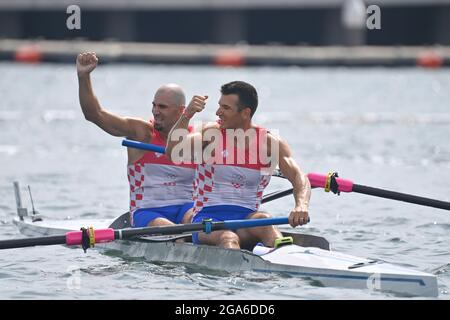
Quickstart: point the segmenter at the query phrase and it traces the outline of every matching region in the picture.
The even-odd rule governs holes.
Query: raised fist
[[[77,71],[78,75],[81,76],[89,74],[95,69],[98,63],[98,59],[96,56],[95,52],[86,52],[84,53],[80,53],[77,57],[76,61]]]

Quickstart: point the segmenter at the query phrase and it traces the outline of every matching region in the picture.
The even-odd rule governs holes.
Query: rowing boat
[[[264,254],[257,254],[249,250],[235,250],[203,245],[192,245],[190,234],[183,234],[176,236],[143,236],[134,238],[130,240],[119,240],[111,242],[95,244],[95,248],[108,252],[112,250],[119,253],[125,258],[143,258],[151,262],[181,263],[201,267],[208,269],[232,272],[250,271],[284,273],[311,280],[324,286],[382,291],[390,292],[402,296],[412,296],[433,297],[438,296],[437,279],[435,275],[407,268],[380,260],[367,259],[337,252],[331,251],[327,240],[318,236],[289,232],[284,232],[284,236],[293,236],[293,244],[285,245]],[[91,226],[95,229],[111,228],[120,229],[129,227],[128,217],[127,213],[114,220],[103,219],[47,221],[24,215],[28,211],[21,206],[20,194],[16,185],[16,199],[19,217],[14,219],[14,223],[25,236],[43,236],[58,235],[70,231],[79,230],[81,226]],[[181,243],[175,240],[184,238],[185,242]]]

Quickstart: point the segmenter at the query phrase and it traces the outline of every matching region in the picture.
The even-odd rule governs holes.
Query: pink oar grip
[[[115,240],[114,233],[114,229],[110,228],[106,229],[102,229],[94,230],[95,239],[95,243],[108,242]],[[66,234],[66,244],[69,245],[77,245],[81,244],[82,236],[82,232],[80,231],[72,231],[67,233]]]
[[[310,179],[311,186],[316,187],[324,188],[326,183],[327,176],[322,174],[312,173],[307,174],[309,181]],[[349,180],[340,178],[336,178],[336,183],[337,181],[339,188],[338,186],[339,191],[344,192],[352,192],[353,186],[353,182]]]

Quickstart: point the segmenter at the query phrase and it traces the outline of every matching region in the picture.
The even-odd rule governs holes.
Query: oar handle
[[[327,183],[328,176],[326,175],[315,173],[310,173],[307,175],[311,185],[313,187],[325,188]],[[338,185],[338,190],[341,192],[352,192],[353,190],[353,183],[351,180],[339,178],[335,177],[336,181]]]
[[[152,151],[164,154],[165,152],[165,148],[161,146],[157,146],[157,145],[140,142],[126,139],[125,138],[122,142],[122,146],[124,146],[138,149],[143,150]]]
[[[110,228],[106,228],[108,229],[98,229],[94,230],[94,239],[93,237],[95,243],[100,243],[114,241],[115,239],[114,229]],[[82,231],[72,231],[66,233],[66,244],[70,246],[71,245],[77,245],[82,244]]]

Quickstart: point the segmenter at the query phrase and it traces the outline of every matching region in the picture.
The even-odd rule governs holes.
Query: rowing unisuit
[[[188,202],[192,202],[193,182],[195,171],[195,164],[176,164],[171,161],[163,154],[151,151],[145,153],[142,157],[133,163],[128,165],[128,178],[130,186],[130,211],[133,226],[133,213],[139,209],[146,208],[157,208],[169,206],[183,205]],[[151,143],[160,146],[165,146],[166,142],[161,136],[158,131],[153,129]],[[189,131],[193,131],[190,126]]]
[[[197,166],[194,184],[194,191],[195,213],[194,222],[201,221],[200,217],[204,217],[208,216],[214,220],[224,220],[244,218],[250,213],[258,210],[260,206],[265,187],[269,184],[271,176],[270,165],[261,163],[259,155],[259,150],[261,146],[260,138],[268,133],[264,128],[256,127],[256,148],[239,149],[236,145],[231,147],[226,145],[228,144],[225,129],[221,129],[222,142],[216,150],[220,151],[214,155],[214,160],[207,163],[205,161]],[[251,152],[257,152],[255,159],[255,163],[251,163]],[[245,161],[239,162],[239,154],[245,155]],[[231,152],[234,152],[234,159],[230,160]],[[234,208],[231,212],[230,208]]]

